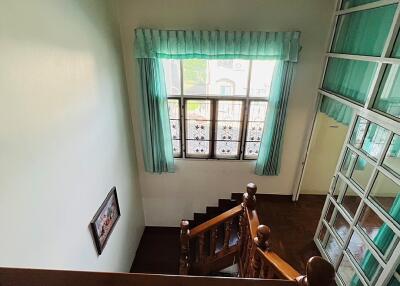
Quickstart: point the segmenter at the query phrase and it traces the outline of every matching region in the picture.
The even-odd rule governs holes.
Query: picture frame
[[[107,196],[99,208],[91,221],[89,226],[92,234],[97,251],[98,255],[101,255],[111,234],[115,227],[115,226],[121,215],[118,199],[116,187],[113,187],[107,195]]]

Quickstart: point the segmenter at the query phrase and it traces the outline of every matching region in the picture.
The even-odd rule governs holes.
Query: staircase
[[[196,213],[192,221],[182,220],[180,238],[180,275],[167,275],[124,273],[110,273],[52,270],[30,269],[0,268],[0,286],[65,286],[69,285],[102,286],[126,286],[130,285],[153,286],[185,285],[198,286],[202,285],[215,286],[325,286],[334,285],[334,270],[331,264],[320,257],[313,257],[308,261],[305,275],[300,274],[274,252],[268,243],[272,231],[266,225],[260,225],[255,207],[256,203],[256,185],[249,183],[244,194],[233,194],[231,199],[219,200],[218,207],[207,207],[205,213]],[[208,277],[232,265],[237,265],[237,272],[234,277]]]
[[[230,199],[219,199],[218,202],[218,206],[207,206],[206,209],[205,213],[194,213],[193,218],[193,220],[188,220],[189,224],[192,228],[197,226],[217,216],[238,205],[242,202],[242,199],[243,193],[232,193]]]
[[[234,276],[244,278],[281,279],[294,282],[298,285],[304,286],[333,285],[334,277],[334,270],[332,265],[320,257],[312,257],[307,264],[306,275],[301,275],[270,249],[269,240],[271,232],[268,226],[260,225],[256,209],[256,195],[257,188],[255,184],[249,183],[246,191],[243,195],[241,204],[238,199],[239,195],[233,194],[231,200],[220,200],[217,207],[208,207],[205,213],[195,213],[193,221],[181,220],[181,228],[180,275],[210,275],[232,265],[237,265],[238,272]]]

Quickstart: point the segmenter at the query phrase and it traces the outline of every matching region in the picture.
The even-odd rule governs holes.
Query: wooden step
[[[236,206],[237,206],[237,202],[235,200],[227,199],[219,199],[218,202],[218,207],[225,212],[226,211]]]
[[[238,203],[242,202],[243,193],[231,193],[231,198],[232,200],[236,200]]]
[[[207,221],[208,219],[208,218],[207,214],[203,213],[194,213],[194,223],[192,227],[192,228],[201,224]]]

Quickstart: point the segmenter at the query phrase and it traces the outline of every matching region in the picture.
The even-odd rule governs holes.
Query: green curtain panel
[[[283,142],[283,134],[285,122],[286,112],[290,89],[290,85],[293,73],[293,63],[280,61],[275,68],[272,83],[270,96],[268,104],[268,109],[264,125],[264,128],[258,158],[256,164],[256,175],[278,175],[280,167],[280,159],[281,149]]]
[[[393,65],[389,65],[386,69],[378,91],[377,97],[374,103],[374,108],[394,116],[400,119],[400,65],[395,64]]]
[[[323,89],[327,90],[352,100],[360,104],[364,104],[366,100],[377,65],[376,63],[362,61],[350,60],[338,58],[330,58],[328,62],[326,72],[323,83]]]
[[[382,253],[385,253],[391,245],[395,235],[391,228],[387,224],[383,224],[380,228],[378,232],[373,241],[374,243]],[[379,264],[378,262],[369,251],[368,251],[361,264],[362,269],[368,278],[368,279],[372,279],[376,273],[379,268]],[[395,199],[389,212],[390,216],[394,218],[396,221],[400,221],[400,194],[398,194]],[[351,284],[352,286],[361,285],[358,277],[354,276]]]
[[[163,69],[159,59],[225,59],[274,60],[278,61],[274,74],[264,131],[259,155],[256,166],[256,173],[260,175],[277,175],[279,171],[280,153],[287,104],[294,63],[298,61],[298,56],[300,48],[299,41],[300,32],[241,32],[219,31],[187,31],[144,29],[135,29],[135,56],[139,62],[141,89],[142,108],[141,113],[144,156],[146,171],[155,173],[168,172],[174,172],[173,155],[168,115],[168,107]]]
[[[324,113],[336,121],[343,124],[347,126],[350,124],[352,118],[353,112],[352,108],[335,100],[325,96],[322,100],[322,102],[320,108],[320,112]]]
[[[249,59],[280,60],[297,62],[300,45],[299,40],[300,32],[266,32],[218,31],[166,30],[144,29],[135,29],[136,41],[136,48],[135,50],[137,58],[158,58],[181,59]]]
[[[398,33],[392,52],[391,57],[396,58],[400,58],[400,38]]]
[[[363,55],[374,56],[380,56],[383,50],[392,22],[397,5],[389,5],[378,8],[346,14],[339,17],[334,39],[332,46],[331,51],[335,53],[339,53]]]
[[[166,89],[162,64],[159,59],[138,59],[140,75],[140,86],[141,94],[140,98],[141,114],[141,127],[143,154],[145,166],[145,171],[153,173],[174,172],[174,162],[171,133],[170,128]]]
[[[377,0],[343,0],[341,9],[347,9],[361,5],[369,3],[379,1]]]

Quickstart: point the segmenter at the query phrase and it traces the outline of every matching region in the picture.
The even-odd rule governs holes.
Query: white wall
[[[144,172],[142,156],[138,155],[139,175],[143,199],[146,225],[158,225],[177,226],[181,218],[191,218],[194,211],[203,211],[207,205],[215,205],[218,198],[229,197],[231,192],[242,192],[248,182],[253,181],[258,185],[260,193],[291,194],[299,165],[300,154],[316,96],[316,91],[322,68],[322,58],[327,37],[329,24],[333,12],[334,0],[207,0],[200,1],[196,0],[116,0],[121,29],[125,65],[132,110],[136,142],[140,142],[137,121],[137,100],[138,92],[135,61],[133,53],[133,36],[135,27],[145,27],[165,29],[210,29],[233,30],[287,31],[298,30],[302,32],[301,41],[303,48],[297,67],[288,108],[287,124],[284,140],[282,166],[280,175],[276,177],[258,177],[253,174],[254,162],[208,161],[176,160],[177,170],[176,174],[153,175]],[[141,146],[137,143],[137,155],[141,153]]]
[[[330,184],[336,168],[338,159],[344,143],[347,132],[349,127],[334,120],[323,113],[319,112],[316,119],[309,153],[303,179],[301,190],[300,194],[320,194],[325,195],[328,193]]]
[[[141,197],[139,191],[131,123],[126,95],[118,29],[113,29],[116,24],[112,16],[112,8],[107,1],[99,0],[2,0],[0,12],[0,209],[0,266],[76,269],[111,271],[127,271],[131,265],[144,225]],[[102,255],[97,255],[88,227],[90,221],[112,186],[117,187],[122,215],[114,230]]]

